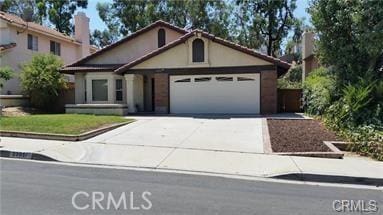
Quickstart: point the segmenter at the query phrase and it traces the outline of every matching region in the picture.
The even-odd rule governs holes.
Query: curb
[[[260,177],[262,178],[276,179],[292,181],[310,182],[325,183],[332,183],[348,185],[362,185],[378,187],[383,187],[383,178],[354,177],[352,176],[326,175],[315,174],[303,173],[290,173],[286,174],[283,174],[266,177]],[[11,158],[15,159],[28,160],[48,161],[52,161],[64,163],[81,164],[94,165],[98,165],[105,166],[102,164],[98,164],[75,162],[63,162],[52,158],[42,154],[31,152],[20,152],[4,150],[0,150],[0,157]],[[160,168],[148,168],[154,170],[170,170],[172,169]],[[130,167],[132,166],[115,165],[104,165],[106,166],[126,167]],[[178,170],[184,172],[186,175],[186,172],[194,172],[196,171]],[[242,175],[248,177],[258,177],[260,176],[254,176]],[[222,173],[217,173],[226,175],[228,174]],[[133,167],[139,169],[141,167]],[[241,175],[234,175],[237,176],[243,176]],[[208,171],[203,173],[209,173]],[[216,173],[210,172],[216,174]]]
[[[117,128],[128,124],[132,122],[134,122],[134,120],[132,121],[126,122],[109,125],[110,126],[100,128],[93,130],[77,135],[54,134],[42,133],[27,132],[9,131],[4,131],[0,130],[0,136],[5,137],[14,137],[23,138],[40,139],[49,140],[70,141],[80,141],[88,139],[101,134],[112,130]]]
[[[350,176],[328,175],[312,174],[306,173],[292,173],[288,174],[279,175],[271,177],[271,178],[280,179],[284,179],[296,181],[305,181],[316,182],[331,183],[346,184],[367,185],[371,186],[382,187],[383,185],[383,180],[382,178],[378,178],[356,177]]]
[[[4,150],[0,150],[0,157],[11,158],[22,159],[27,160],[31,160],[48,161],[59,161],[52,158],[42,154],[30,152],[20,152]]]

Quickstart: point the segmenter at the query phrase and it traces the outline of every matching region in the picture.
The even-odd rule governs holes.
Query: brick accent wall
[[[169,78],[168,74],[164,73],[157,73],[159,74],[154,74],[155,90],[154,88],[155,104],[155,112],[158,113],[169,113]]]
[[[277,72],[275,71],[263,71],[261,74],[261,104],[261,114],[272,114],[277,113]]]

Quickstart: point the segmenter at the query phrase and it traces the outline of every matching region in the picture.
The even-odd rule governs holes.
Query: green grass
[[[100,116],[80,114],[43,114],[39,115],[34,115],[24,116],[10,117],[0,116],[0,130],[7,131],[14,131],[35,132],[40,133],[63,134],[68,134],[75,135],[108,125],[116,123],[128,122],[133,120],[117,116]]]

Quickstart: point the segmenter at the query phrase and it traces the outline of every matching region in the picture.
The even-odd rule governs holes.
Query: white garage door
[[[194,75],[170,76],[170,113],[220,113],[243,114],[258,114],[260,111],[260,78],[259,74],[227,74],[223,75]]]

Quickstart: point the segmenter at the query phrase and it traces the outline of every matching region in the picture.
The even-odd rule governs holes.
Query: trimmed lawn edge
[[[50,140],[71,141],[80,141],[88,139],[117,128],[126,125],[135,121],[136,120],[131,120],[131,121],[119,123],[115,123],[110,125],[105,126],[89,131],[76,135],[61,134],[41,133],[33,132],[11,131],[6,131],[0,130],[0,136],[3,137],[15,137],[22,138],[41,139]]]

